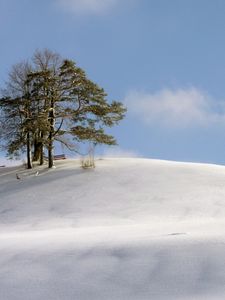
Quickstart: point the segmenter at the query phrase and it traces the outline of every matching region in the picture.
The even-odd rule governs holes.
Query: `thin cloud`
[[[114,147],[112,148],[106,149],[103,154],[103,157],[124,158],[133,158],[142,157],[138,153],[132,150],[129,150],[123,149],[119,147]]]
[[[102,14],[107,12],[115,6],[119,1],[117,0],[58,0],[58,4],[66,11],[76,14]]]
[[[140,119],[145,123],[150,125],[156,123],[162,126],[182,128],[198,126],[211,126],[220,123],[225,123],[225,105],[221,101],[217,101],[202,91],[195,88],[191,88],[187,89],[179,89],[175,90],[165,89],[159,91],[155,93],[146,93],[135,91],[129,92],[125,98],[124,102],[127,107],[129,112]]]

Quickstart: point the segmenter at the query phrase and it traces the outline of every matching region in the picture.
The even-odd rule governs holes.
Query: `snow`
[[[95,169],[82,169],[78,160],[57,161],[55,169],[49,170],[45,167],[38,167],[30,171],[20,167],[0,168],[0,300],[7,300],[81,300],[92,299],[97,300],[194,299],[225,299],[225,167],[213,165],[185,163],[133,158],[108,158],[101,160],[97,160]],[[16,173],[21,179],[17,180]]]
[[[22,164],[22,161],[18,159],[19,160],[7,159],[3,157],[1,151],[0,153],[0,168],[7,167],[17,166]]]

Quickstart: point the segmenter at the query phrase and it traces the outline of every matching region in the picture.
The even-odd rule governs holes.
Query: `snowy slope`
[[[19,168],[0,168],[0,300],[55,300],[92,299],[96,300],[171,299],[225,299],[225,167],[212,165],[181,163],[142,159],[99,159],[95,170],[84,170],[80,168],[79,161],[69,160],[58,162],[55,169],[38,168],[30,171]],[[16,180],[16,173],[22,179]]]

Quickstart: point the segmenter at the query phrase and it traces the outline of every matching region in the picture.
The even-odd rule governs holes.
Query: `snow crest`
[[[95,299],[117,300],[178,299],[223,299],[225,295],[225,167],[213,165],[184,163],[133,158],[114,159],[97,160],[95,169],[82,170],[77,160],[58,161],[55,169],[49,170],[45,167],[37,167],[29,172],[22,167],[0,168],[0,300],[33,300],[46,299],[50,300]]]

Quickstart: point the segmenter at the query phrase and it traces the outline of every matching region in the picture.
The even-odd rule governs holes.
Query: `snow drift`
[[[97,160],[95,169],[83,170],[76,160],[57,162],[56,169],[50,170],[39,167],[30,171],[17,167],[0,169],[0,300],[33,300],[46,299],[50,300],[95,299],[117,300],[178,299],[223,299],[225,295],[225,166],[170,162],[144,159],[117,159]],[[15,178],[17,173],[20,179]]]

